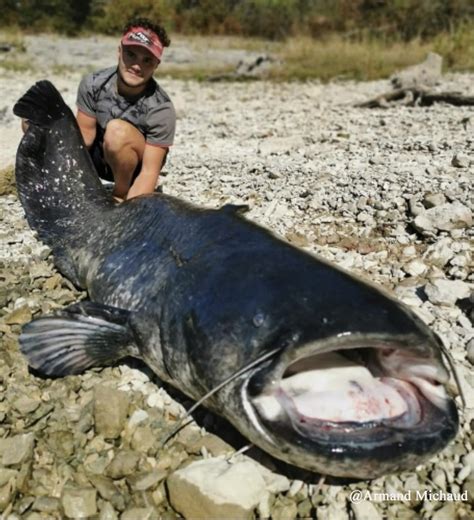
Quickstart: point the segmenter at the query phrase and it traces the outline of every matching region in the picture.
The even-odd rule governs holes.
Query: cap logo
[[[137,32],[130,33],[128,37],[129,40],[133,40],[139,43],[141,43],[149,46],[153,45],[151,40],[144,32],[140,31],[135,31]]]

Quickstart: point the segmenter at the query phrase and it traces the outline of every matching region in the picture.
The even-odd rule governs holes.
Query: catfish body
[[[279,458],[305,468],[334,475],[368,478],[412,467],[442,448],[456,433],[458,421],[455,405],[443,389],[449,377],[442,361],[439,339],[406,307],[365,282],[281,240],[241,215],[241,208],[229,205],[217,210],[197,208],[176,198],[160,194],[137,197],[117,206],[110,200],[98,179],[73,116],[54,87],[48,82],[39,82],[15,105],[15,113],[30,120],[30,127],[18,149],[16,171],[18,190],[29,224],[52,249],[57,267],[75,284],[87,290],[91,301],[78,303],[52,316],[42,317],[25,326],[19,343],[31,366],[47,375],[58,376],[81,372],[92,366],[110,364],[129,354],[144,360],[159,376],[197,400],[227,380],[231,381],[207,399],[205,404],[228,419],[254,443]],[[246,366],[253,367],[233,377]]]

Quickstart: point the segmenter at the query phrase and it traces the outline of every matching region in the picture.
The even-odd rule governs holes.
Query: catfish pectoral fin
[[[92,302],[82,302],[73,305],[57,314],[36,319],[24,326],[20,338],[20,346],[21,350],[28,360],[31,367],[48,376],[60,376],[80,373],[91,367],[109,365],[126,356],[137,354],[137,349],[133,333],[129,325],[129,319],[132,312]]]

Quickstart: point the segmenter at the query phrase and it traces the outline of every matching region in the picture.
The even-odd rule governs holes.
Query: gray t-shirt
[[[85,76],[80,83],[77,96],[77,103],[78,109],[88,115],[95,117],[100,128],[104,131],[108,122],[113,119],[121,119],[134,125],[144,136],[147,143],[167,147],[173,145],[176,121],[176,117],[174,107],[169,97],[163,89],[157,84],[155,80],[151,79],[143,95],[136,99],[131,100],[118,94],[117,87],[117,67],[111,67]]]

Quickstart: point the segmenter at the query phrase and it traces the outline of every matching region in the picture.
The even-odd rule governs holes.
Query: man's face
[[[143,47],[137,46],[126,46],[120,45],[118,52],[118,66],[120,77],[127,86],[132,87],[140,87],[145,85],[152,76],[158,65],[159,61],[156,57]]]

